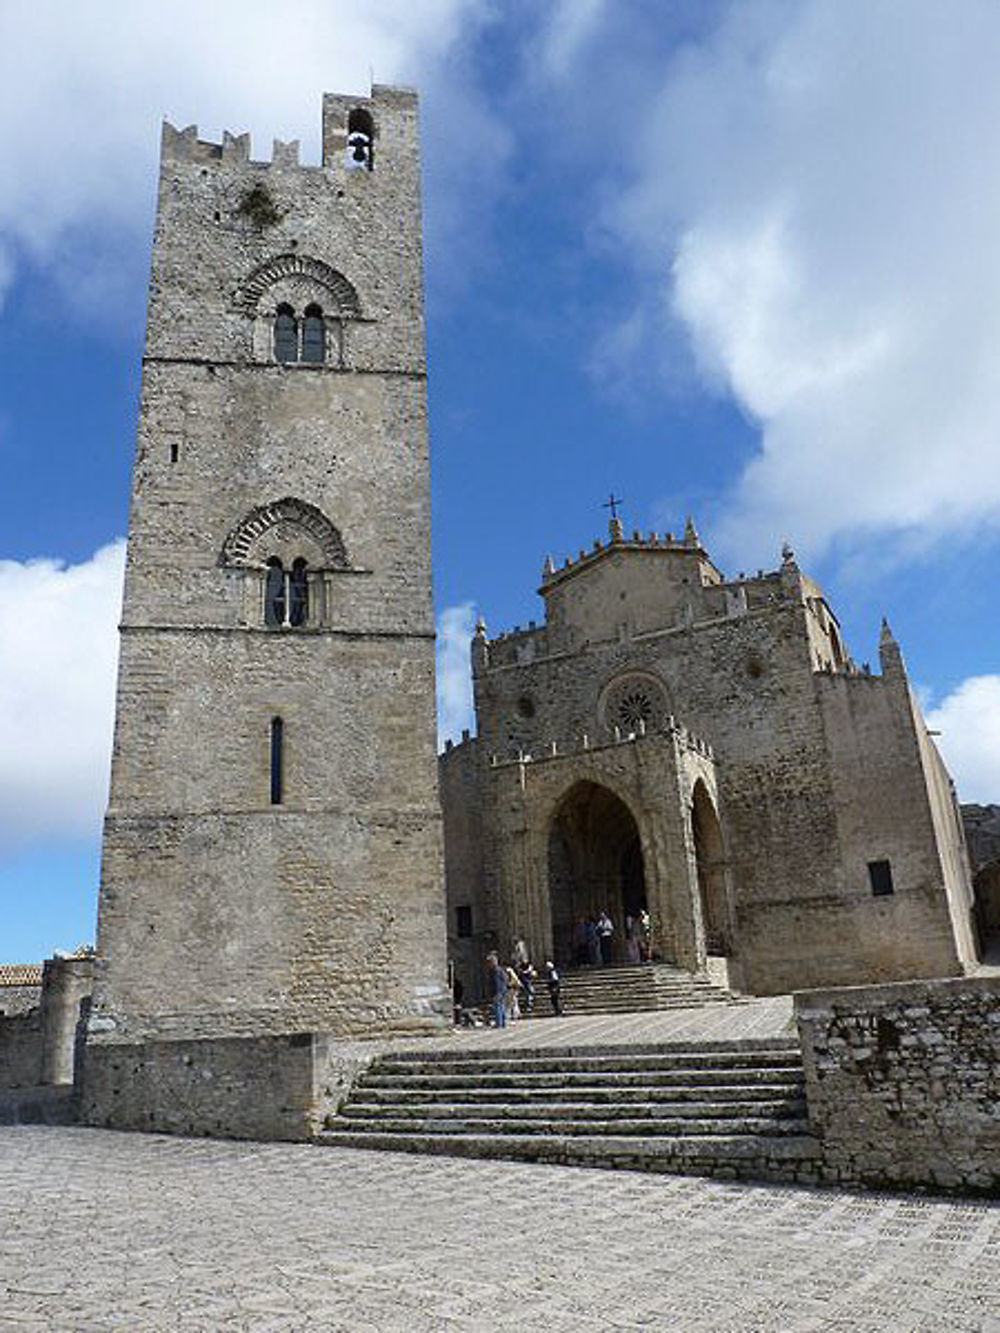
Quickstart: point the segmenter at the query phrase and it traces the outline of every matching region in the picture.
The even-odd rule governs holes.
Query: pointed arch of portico
[[[553,823],[579,783],[590,782],[618,800],[636,826],[647,906],[653,922],[654,946],[658,956],[692,969],[697,966],[695,926],[697,889],[689,828],[677,771],[664,747],[653,764],[630,763],[622,746],[557,760],[513,766],[507,773],[507,835],[502,843],[504,863],[499,868],[507,932],[524,936],[537,957],[552,956],[554,942],[549,873],[549,847]],[[623,921],[616,920],[616,931],[623,932]]]
[[[711,774],[699,773],[691,783],[687,804],[694,874],[697,890],[699,952],[711,956],[729,956],[733,951],[734,926],[729,865],[718,805],[718,796]]]

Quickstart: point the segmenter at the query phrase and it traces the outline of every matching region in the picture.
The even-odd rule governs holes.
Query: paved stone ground
[[[538,1329],[550,1333],[646,1329],[696,1333],[917,1333],[1000,1333],[1000,1207],[988,1204],[732,1184],[525,1164],[425,1158],[304,1146],[183,1140],[77,1128],[15,1127],[0,1129],[0,1330],[81,1330],[247,1330],[253,1333],[395,1333]]]
[[[379,1049],[490,1049],[649,1045],[671,1042],[708,1041],[795,1035],[792,997],[787,995],[743,1000],[737,1005],[714,1004],[681,1009],[623,1014],[549,1016],[549,999],[543,989],[538,996],[537,1008],[544,1017],[534,1019],[523,1018],[501,1030],[486,1028],[469,1029],[455,1028],[439,1037],[421,1037],[378,1043]]]

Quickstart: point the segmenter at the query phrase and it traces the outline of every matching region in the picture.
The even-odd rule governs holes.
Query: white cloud
[[[0,46],[0,135],[4,144],[4,169],[0,183],[0,283],[10,281],[16,263],[26,258],[57,273],[70,297],[79,299],[82,281],[99,297],[113,288],[122,242],[133,265],[144,262],[152,208],[160,120],[164,115],[180,126],[197,121],[202,137],[218,139],[223,128],[252,131],[255,156],[268,158],[273,137],[302,139],[304,160],[318,161],[321,91],[368,91],[371,74],[376,82],[426,83],[440,102],[456,104],[455,123],[463,126],[463,157],[480,185],[506,142],[477,105],[460,68],[438,82],[433,74],[490,15],[484,0],[374,0],[362,6],[349,0],[302,0],[279,8],[262,0],[176,0],[165,6],[150,0],[87,0],[47,0],[40,4],[5,5]],[[94,277],[95,237],[102,237],[108,273]]]
[[[0,842],[7,851],[38,836],[93,835],[98,830],[107,800],[117,655],[117,626],[120,612],[125,545],[121,540],[100,550],[88,561],[72,567],[47,558],[21,562],[0,559],[0,641],[5,645],[0,670]]]
[[[437,618],[437,703],[439,748],[448,739],[458,741],[464,728],[474,728],[474,717],[470,657],[470,646],[475,624],[474,605],[468,602],[445,608]]]
[[[568,78],[584,49],[599,30],[608,8],[608,0],[558,0],[544,18],[538,40],[542,69],[547,76],[557,81]]]
[[[960,800],[986,804],[1000,801],[1000,674],[971,677],[963,681],[936,707],[926,714],[928,728],[940,731],[937,743],[955,780]]]
[[[686,326],[705,378],[733,396],[761,429],[761,450],[735,485],[722,529],[724,555],[749,560],[772,548],[776,534],[794,535],[797,548],[813,555],[834,542],[890,534],[902,550],[918,531],[924,539],[951,535],[959,525],[1000,520],[1000,245],[1000,84],[994,72],[1000,44],[1000,9],[990,0],[968,0],[946,14],[935,0],[872,4],[867,0],[807,0],[789,4],[760,2],[731,5],[726,18],[707,38],[675,58],[650,106],[633,109],[637,166],[632,184],[614,208],[614,224],[635,250],[653,292]]]

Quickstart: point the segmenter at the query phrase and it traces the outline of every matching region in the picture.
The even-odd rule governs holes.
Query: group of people
[[[572,939],[572,953],[574,964],[580,966],[591,965],[608,966],[612,963],[615,926],[609,914],[605,908],[598,916],[580,917],[574,925]],[[625,962],[636,963],[648,961],[652,958],[651,935],[651,923],[649,914],[643,907],[637,915],[625,915]]]
[[[536,984],[540,975],[532,964],[523,940],[516,940],[510,963],[503,964],[496,952],[489,953],[486,958],[487,988],[491,1014],[491,1025],[501,1029],[521,1017],[521,1013],[533,1014],[536,997]],[[552,1011],[556,1016],[563,1013],[561,997],[561,978],[552,960],[544,962],[541,979],[547,987]]]

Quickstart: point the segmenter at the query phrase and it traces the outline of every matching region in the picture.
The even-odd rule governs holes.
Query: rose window
[[[617,704],[616,713],[620,725],[629,730],[638,730],[640,725],[649,726],[653,719],[654,711],[653,705],[647,693],[640,689],[631,689],[620,697]]]
[[[671,712],[665,689],[661,682],[649,673],[632,672],[613,681],[604,691],[600,708],[602,720],[609,730],[617,729],[626,734],[635,734],[643,731],[660,730]]]

